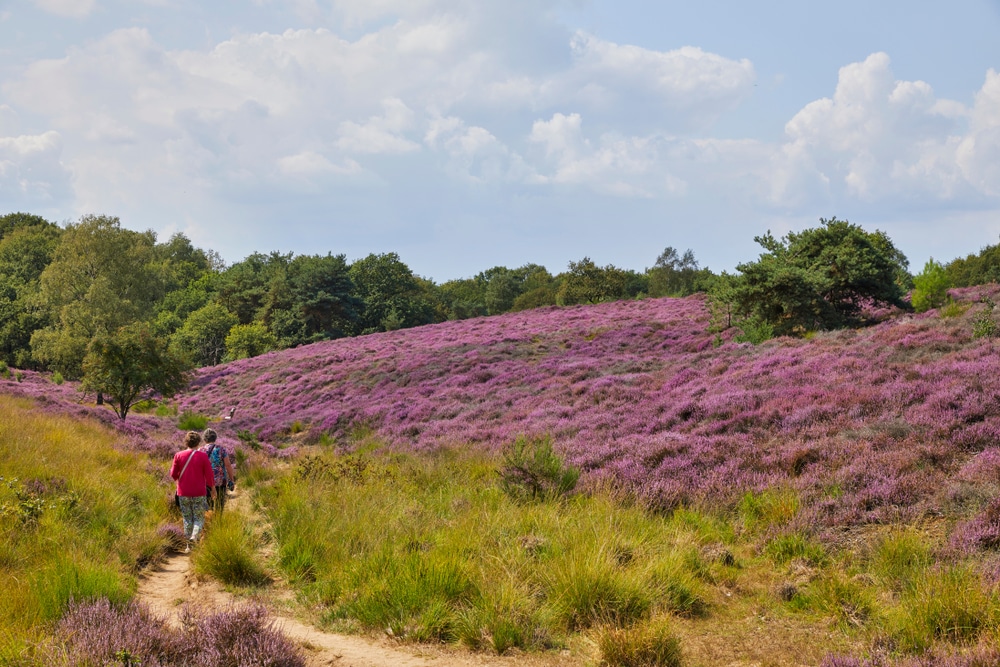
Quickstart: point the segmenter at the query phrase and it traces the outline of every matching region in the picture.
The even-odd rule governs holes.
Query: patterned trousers
[[[205,514],[207,507],[206,497],[202,496],[189,497],[181,496],[179,499],[181,512],[183,519],[184,532],[187,539],[191,541],[197,541],[200,534],[204,526]]]

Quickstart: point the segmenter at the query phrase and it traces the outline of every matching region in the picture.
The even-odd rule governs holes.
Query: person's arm
[[[179,477],[180,469],[178,465],[178,458],[175,454],[170,470],[170,477],[175,481],[177,481]]]
[[[227,453],[224,452],[223,459],[228,480],[235,482],[236,478],[234,469],[231,463],[230,458]]]
[[[203,455],[202,460],[202,467],[209,492],[210,497],[215,497],[215,486],[214,475],[209,457],[202,452]]]

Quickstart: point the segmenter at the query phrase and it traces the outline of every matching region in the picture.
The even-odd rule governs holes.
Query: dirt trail
[[[444,646],[410,645],[396,643],[387,638],[381,640],[324,632],[281,613],[272,612],[278,626],[292,641],[302,646],[308,667],[439,667],[444,666],[469,667],[577,667],[584,662],[569,655],[526,655],[501,657],[474,653]],[[189,555],[174,554],[141,577],[138,591],[139,599],[149,606],[152,611],[175,626],[179,626],[179,611],[182,604],[189,603],[208,610],[226,608],[238,600],[213,581],[200,580],[192,570]],[[234,511],[244,504],[234,497],[231,505]]]

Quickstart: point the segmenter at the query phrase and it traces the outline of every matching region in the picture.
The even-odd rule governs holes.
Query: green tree
[[[925,265],[921,273],[913,277],[913,290],[911,296],[911,304],[916,312],[924,312],[932,308],[936,308],[945,304],[948,299],[947,291],[950,285],[947,273],[941,264],[930,258]]]
[[[441,311],[444,318],[453,320],[464,319],[486,315],[488,311],[485,301],[485,285],[480,281],[474,278],[464,278],[445,282],[439,286],[437,293]]]
[[[278,338],[262,323],[255,322],[250,324],[237,324],[232,327],[225,339],[226,361],[230,361],[254,357],[279,348]]]
[[[152,265],[155,235],[152,231],[138,232],[121,228],[119,218],[88,215],[62,232],[52,260],[41,274],[40,301],[51,317],[51,324],[33,334],[31,340],[33,355],[37,360],[69,377],[79,377],[88,345],[95,337],[108,335],[124,325],[151,318],[162,295],[162,283]]]
[[[1000,244],[983,247],[976,255],[971,254],[964,258],[956,258],[944,266],[951,286],[958,287],[963,287],[1000,282]]]
[[[672,247],[668,246],[658,257],[653,267],[647,270],[649,282],[649,295],[653,297],[661,297],[665,296],[680,297],[686,296],[705,289],[707,279],[712,273],[706,269],[700,268],[692,250],[687,249],[682,256]]]
[[[372,254],[353,263],[350,268],[350,276],[356,287],[356,294],[364,305],[354,330],[360,334],[386,330],[390,327],[404,328],[434,322],[434,311],[426,289],[395,252],[380,255]]]
[[[363,303],[354,293],[354,284],[350,276],[350,271],[344,255],[327,254],[326,256],[299,256],[294,258],[286,269],[295,311],[304,324],[305,342],[345,337],[358,318]]]
[[[571,305],[583,303],[596,303],[626,298],[629,281],[627,272],[612,265],[598,267],[588,256],[577,262],[570,262],[567,273],[562,274],[562,282],[557,292],[557,300],[560,305]]]
[[[49,324],[49,312],[41,306],[39,295],[40,291],[40,275],[51,261],[60,233],[59,228],[49,223],[13,227],[0,238],[0,359],[19,368],[32,367],[30,340],[34,332]]]
[[[124,420],[132,406],[139,401],[157,394],[166,397],[172,396],[187,384],[187,366],[181,357],[171,352],[165,340],[156,337],[147,324],[139,322],[121,327],[109,335],[93,339],[88,346],[88,351],[83,363],[83,385],[85,389],[97,392],[109,397],[114,410],[120,419]]]
[[[176,348],[199,366],[212,366],[221,362],[226,352],[226,339],[232,329],[238,322],[237,317],[220,304],[211,302],[190,315],[179,330],[172,336],[172,341]]]
[[[757,261],[740,264],[737,268],[741,273],[730,294],[738,317],[771,326],[775,334],[801,334],[812,330],[837,328],[858,323],[862,308],[868,304],[882,304],[905,308],[901,278],[906,272],[902,256],[882,232],[869,233],[856,225],[833,218],[829,220],[821,219],[821,227],[790,233],[778,241],[770,233],[754,239],[766,250]]]

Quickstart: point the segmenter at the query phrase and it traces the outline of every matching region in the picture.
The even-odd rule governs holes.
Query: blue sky
[[[117,215],[128,228],[155,230],[163,240],[178,231],[233,263],[252,252],[345,253],[350,261],[373,252],[395,251],[419,274],[441,282],[500,265],[543,264],[556,273],[580,258],[640,270],[652,264],[663,247],[691,248],[703,266],[730,270],[759,253],[753,237],[770,229],[779,235],[834,216],[888,232],[918,271],[929,256],[947,261],[1000,239],[1000,0],[949,3],[845,0],[837,3],[601,0],[219,0],[0,0],[0,214],[21,209],[64,223],[87,213]]]

